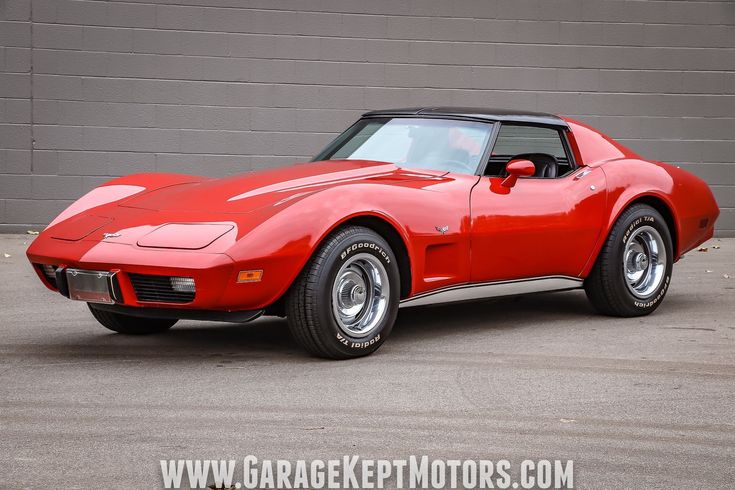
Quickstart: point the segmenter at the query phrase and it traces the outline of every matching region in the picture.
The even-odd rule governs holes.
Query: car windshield
[[[492,124],[488,123],[458,120],[430,118],[370,118],[361,120],[340,136],[318,156],[314,160],[371,160],[389,162],[403,168],[426,169],[468,174],[475,173],[492,130]]]

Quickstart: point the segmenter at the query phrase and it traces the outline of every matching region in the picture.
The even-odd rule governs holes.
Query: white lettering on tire
[[[381,336],[380,334],[369,340],[362,342],[355,342],[351,341],[343,336],[338,332],[337,332],[336,336],[339,342],[348,347],[353,348],[366,348],[374,344],[380,340]]]
[[[655,218],[651,216],[645,216],[640,218],[639,218],[632,222],[628,227],[625,234],[623,236],[622,241],[624,245],[626,243],[630,235],[634,229],[638,227],[642,222],[649,223],[655,223]]]
[[[372,242],[358,242],[360,243],[353,244],[344,249],[340,255],[340,258],[343,260],[349,255],[354,252],[358,251],[359,249],[366,248],[373,250],[386,261],[386,263],[390,264],[391,260],[387,252],[378,245]]]
[[[651,307],[661,300],[665,293],[668,287],[670,279],[670,276],[667,275],[661,289],[654,298],[646,302],[638,301],[634,301],[634,306],[644,309],[647,309]],[[633,221],[627,228],[622,240],[623,244],[627,243],[629,236],[637,227],[643,223],[649,224],[650,223],[655,223],[656,219],[651,216],[644,216]]]
[[[657,295],[651,300],[647,302],[634,301],[634,305],[639,308],[647,309],[656,304],[662,298],[666,291],[668,287],[670,279],[670,276],[667,275],[664,282],[663,286]]]

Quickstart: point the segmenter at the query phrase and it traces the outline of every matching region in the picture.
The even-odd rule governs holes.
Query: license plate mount
[[[117,272],[83,270],[79,269],[66,269],[66,276],[69,294],[70,299],[92,303],[115,304],[112,292],[112,279]]]

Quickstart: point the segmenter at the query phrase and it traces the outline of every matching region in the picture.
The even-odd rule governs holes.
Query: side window
[[[553,178],[562,176],[570,172],[572,168],[565,145],[559,130],[547,127],[523,125],[502,124],[490,157],[485,174],[489,176],[502,176],[505,172],[505,166],[511,159],[520,155],[532,161],[537,167],[536,177]]]

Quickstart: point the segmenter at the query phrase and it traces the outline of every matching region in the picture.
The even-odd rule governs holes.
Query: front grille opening
[[[56,278],[56,272],[57,266],[46,264],[36,264],[36,266],[40,271],[49,283],[53,288],[58,289]]]
[[[130,273],[129,276],[138,300],[142,302],[180,303],[188,303],[193,301],[195,296],[196,290],[194,279],[189,277],[165,276],[138,274]]]

